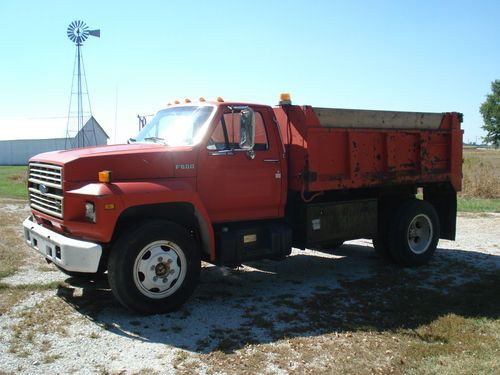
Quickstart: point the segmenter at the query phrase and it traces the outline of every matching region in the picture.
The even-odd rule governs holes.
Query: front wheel
[[[120,303],[131,310],[147,314],[168,312],[177,308],[189,298],[198,283],[201,265],[200,257],[196,242],[185,228],[173,223],[165,221],[153,221],[144,224],[120,238],[113,247],[110,256],[108,266],[108,279],[113,293]]]
[[[399,207],[398,211],[392,218],[389,230],[388,246],[392,256],[397,263],[404,266],[417,266],[422,265],[428,262],[435,251],[440,235],[440,229],[438,216],[433,206],[427,202],[419,200],[411,200],[406,202]]]

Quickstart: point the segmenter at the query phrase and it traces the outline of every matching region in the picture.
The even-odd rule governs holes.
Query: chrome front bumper
[[[25,240],[28,246],[35,250],[44,256],[49,260],[65,270],[69,271],[91,273],[97,272],[102,252],[102,247],[94,243],[72,239],[52,231],[32,221],[31,218],[27,218],[23,223]]]

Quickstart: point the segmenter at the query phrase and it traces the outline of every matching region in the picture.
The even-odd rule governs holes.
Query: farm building
[[[0,135],[0,165],[26,165],[31,157],[40,153],[51,151],[74,148],[83,145],[87,146],[106,145],[109,137],[92,115],[84,122],[85,124],[80,131],[70,139],[66,138],[67,130],[67,118],[59,118],[28,120],[20,121],[19,120],[11,121],[4,120],[0,121],[0,127],[3,131]]]

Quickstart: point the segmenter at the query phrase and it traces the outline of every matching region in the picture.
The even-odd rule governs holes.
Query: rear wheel
[[[412,200],[404,203],[399,209],[396,215],[392,216],[389,232],[388,245],[393,258],[399,264],[405,266],[417,266],[425,264],[429,261],[436,249],[440,234],[439,220],[436,212],[432,205],[424,201],[418,200]]]
[[[152,221],[144,224],[134,231],[124,235],[114,245],[110,255],[108,267],[108,280],[114,295],[121,304],[134,311],[147,314],[168,312],[177,308],[189,298],[198,283],[201,264],[198,248],[195,241],[186,229],[176,224],[165,221]]]

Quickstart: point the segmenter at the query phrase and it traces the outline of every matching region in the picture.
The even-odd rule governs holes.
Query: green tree
[[[500,80],[497,79],[491,83],[491,94],[488,94],[485,102],[483,102],[480,108],[480,112],[482,116],[484,121],[484,125],[482,127],[487,133],[486,137],[484,137],[484,141],[488,143],[492,143],[497,149],[500,145]]]

